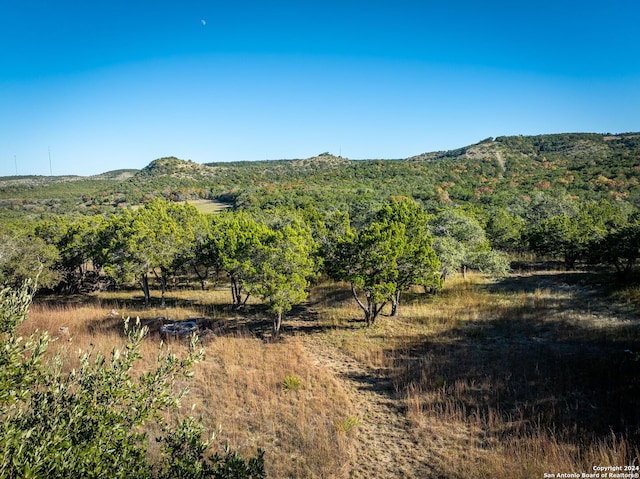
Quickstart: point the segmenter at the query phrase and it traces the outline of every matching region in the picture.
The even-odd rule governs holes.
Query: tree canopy
[[[427,228],[428,218],[425,212],[417,204],[405,199],[393,200],[384,206],[372,222],[360,230],[347,229],[342,236],[338,238],[336,249],[328,269],[335,279],[349,281],[354,298],[364,313],[367,324],[373,324],[385,305],[389,302],[393,303],[392,314],[396,314],[401,292],[413,285],[439,285],[439,279],[436,273],[440,264],[432,247],[433,240]]]

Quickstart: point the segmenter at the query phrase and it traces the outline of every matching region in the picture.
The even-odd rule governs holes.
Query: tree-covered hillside
[[[354,218],[380,206],[390,196],[407,196],[431,206],[453,204],[481,210],[532,202],[537,195],[554,196],[569,196],[579,199],[604,199],[640,205],[640,133],[615,135],[589,134],[564,134],[489,138],[476,144],[455,150],[422,154],[403,160],[350,160],[325,153],[309,159],[199,164],[174,158],[164,158],[153,161],[143,171],[128,170],[90,177],[0,177],[0,216],[6,218],[27,215],[38,217],[51,213],[105,214],[123,207],[143,204],[156,197],[174,200],[215,199],[240,207],[261,209],[278,206],[348,210]]]

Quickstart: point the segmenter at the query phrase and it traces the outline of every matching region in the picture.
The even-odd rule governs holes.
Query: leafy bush
[[[239,479],[258,479],[266,477],[264,467],[263,451],[259,450],[257,457],[246,460],[227,448],[224,454],[217,453],[207,459],[204,454],[215,436],[207,441],[202,441],[203,425],[192,418],[187,418],[165,436],[159,439],[163,444],[164,460],[164,470],[158,475],[158,479],[172,479],[176,478],[195,479],[211,478],[216,479],[234,478]]]
[[[43,360],[51,340],[46,333],[33,333],[27,339],[16,336],[16,329],[26,319],[33,294],[31,283],[27,282],[18,289],[5,288],[0,293],[0,336],[3,346],[0,350],[0,419],[4,425],[0,432],[0,477],[47,478],[87,477],[94,478],[163,478],[184,477],[207,478],[264,478],[262,453],[247,461],[231,452],[206,458],[204,454],[210,442],[201,442],[202,426],[189,418],[176,427],[165,426],[163,460],[160,465],[152,465],[147,456],[148,438],[144,427],[151,422],[162,423],[163,413],[176,407],[185,391],[175,392],[174,385],[179,378],[192,376],[192,365],[203,357],[202,350],[197,349],[195,336],[186,358],[181,358],[161,348],[155,367],[140,374],[134,367],[142,358],[140,347],[147,332],[146,328],[125,326],[128,339],[124,348],[114,348],[108,357],[99,352],[81,352],[79,368],[63,374],[62,359],[57,355],[50,361]]]

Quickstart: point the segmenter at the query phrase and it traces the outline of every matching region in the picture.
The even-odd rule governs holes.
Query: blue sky
[[[1,0],[0,13],[0,176],[34,174],[95,174],[121,168],[142,168],[158,157],[173,156],[198,162],[304,158],[327,151],[349,158],[403,158],[429,151],[458,148],[491,136],[569,132],[620,132],[640,130],[640,4],[636,0],[582,1],[384,1],[191,1],[103,0],[71,1]]]

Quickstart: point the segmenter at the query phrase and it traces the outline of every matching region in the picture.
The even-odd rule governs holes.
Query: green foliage
[[[315,260],[331,258],[336,252],[332,229],[341,228],[338,213],[349,216],[350,226],[360,232],[368,227],[391,198],[407,197],[432,212],[452,207],[477,220],[491,246],[472,255],[458,247],[470,244],[450,235],[434,235],[445,276],[468,266],[498,274],[506,262],[495,250],[520,253],[530,249],[572,261],[573,252],[551,251],[541,235],[545,222],[565,213],[569,219],[576,216],[575,202],[608,202],[626,209],[640,206],[640,135],[559,134],[534,136],[498,137],[451,151],[428,153],[404,160],[373,160],[353,161],[329,155],[301,160],[199,164],[172,158],[154,160],[147,168],[89,179],[70,177],[0,179],[0,216],[23,222],[41,222],[37,234],[31,234],[31,224],[22,237],[17,228],[5,228],[6,243],[25,253],[24,266],[14,259],[20,256],[0,253],[0,282],[17,284],[32,267],[39,253],[46,261],[40,285],[58,285],[58,291],[75,292],[82,289],[82,279],[91,263],[99,270],[104,264],[107,272],[120,283],[139,282],[149,303],[148,280],[156,275],[163,289],[171,276],[188,268],[197,274],[203,285],[211,271],[226,270],[231,277],[234,307],[241,308],[250,292],[240,274],[247,266],[246,276],[254,274],[251,263],[242,261],[222,267],[223,258],[237,258],[233,239],[215,242],[226,235],[213,219],[208,226],[188,208],[175,202],[198,198],[219,199],[251,214],[253,220],[269,229],[277,229],[275,216],[301,215],[320,246],[312,252]],[[140,204],[145,206],[108,220],[104,227],[92,219]],[[91,221],[64,221],[51,217],[52,213],[93,215]]]
[[[100,216],[96,216],[74,218],[58,216],[38,222],[35,226],[34,233],[36,237],[55,247],[59,256],[54,266],[56,270],[60,275],[60,283],[56,286],[56,290],[71,293],[77,293],[81,290],[91,265],[99,269],[96,238],[95,232],[101,228],[105,220]]]
[[[20,289],[5,289],[0,292],[0,332],[3,346],[0,352],[0,419],[4,423],[0,433],[0,477],[49,478],[90,477],[94,478],[183,477],[197,477],[235,478],[264,477],[262,456],[247,462],[235,455],[203,457],[208,444],[200,441],[201,426],[192,420],[185,421],[176,429],[166,428],[164,463],[156,469],[147,460],[148,439],[144,427],[150,422],[161,423],[164,412],[177,407],[185,390],[175,392],[176,382],[192,375],[192,365],[202,358],[202,351],[197,349],[194,337],[188,357],[180,358],[162,348],[154,368],[140,374],[133,368],[141,360],[140,346],[146,333],[146,328],[124,326],[129,340],[124,347],[114,349],[108,357],[98,352],[80,353],[80,367],[65,374],[60,356],[45,364],[44,359],[50,340],[46,333],[35,333],[25,339],[16,336],[16,328],[26,319],[33,292],[26,282]],[[190,475],[196,468],[203,473],[197,476]],[[190,453],[177,455],[177,451]]]
[[[60,276],[55,266],[59,259],[59,253],[55,246],[48,244],[42,239],[32,234],[29,230],[19,229],[4,231],[0,230],[0,286],[18,286],[28,279],[35,279],[35,275],[39,273],[39,285],[45,287],[53,287],[58,283]]]
[[[394,222],[404,225],[402,250],[396,260],[397,275],[395,295],[392,299],[392,315],[397,315],[400,293],[408,290],[411,286],[418,285],[435,291],[442,287],[441,275],[437,273],[440,263],[433,248],[433,239],[429,229],[429,216],[421,206],[406,198],[396,198],[385,205],[378,213],[376,219],[384,224]]]
[[[126,210],[119,215],[113,215],[100,231],[100,238],[98,242],[102,247],[102,255],[99,260],[104,266],[106,272],[117,282],[130,282],[134,280],[140,282],[145,298],[145,304],[150,305],[149,275],[159,273],[162,286],[162,304],[164,304],[164,295],[168,276],[178,268],[184,265],[192,258],[196,235],[204,221],[202,215],[191,205],[179,204],[157,199],[134,211]]]
[[[1,217],[37,216],[53,214],[111,214],[120,208],[147,203],[155,197],[175,201],[205,198],[231,202],[237,207],[263,209],[280,206],[292,209],[312,207],[348,211],[355,226],[360,228],[369,221],[366,213],[378,210],[390,196],[404,195],[420,201],[427,207],[449,204],[508,208],[517,198],[530,197],[540,192],[558,191],[584,199],[610,198],[640,204],[640,171],[636,167],[640,158],[640,135],[631,133],[621,135],[571,134],[499,137],[450,151],[427,153],[404,160],[379,160],[351,161],[329,155],[300,160],[198,164],[173,158],[159,158],[142,170],[91,178],[65,177],[0,178],[0,213]]]
[[[242,212],[234,213],[228,212],[220,215],[213,220],[210,232],[202,247],[210,261],[216,264],[229,275],[234,308],[242,308],[251,294],[261,298],[274,316],[273,334],[277,336],[281,325],[282,315],[306,298],[309,279],[317,272],[314,260],[316,245],[309,228],[295,215],[280,214],[271,216],[271,220],[274,224],[273,228],[249,214]]]
[[[597,259],[615,266],[620,276],[627,277],[640,257],[640,221],[636,218],[631,222],[611,231],[595,245],[594,251],[594,255]]]
[[[611,229],[617,230],[619,226],[626,223],[626,214],[620,209],[614,207],[607,202],[584,202],[566,201],[564,209],[560,213],[544,218],[539,218],[536,225],[531,226],[528,237],[531,249],[539,254],[563,258],[567,269],[573,269],[579,259],[589,259],[593,254],[594,250],[603,240]]]
[[[162,444],[164,459],[163,468],[156,477],[160,479],[226,479],[230,478],[239,479],[261,479],[266,477],[264,469],[264,452],[259,449],[257,457],[246,459],[227,449],[222,454],[217,452],[208,458],[205,454],[215,436],[206,441],[202,441],[203,425],[191,418],[187,418],[176,427],[167,431],[167,435],[159,439]]]
[[[364,313],[367,324],[373,324],[384,306],[394,298],[397,291],[397,280],[398,276],[397,259],[402,250],[402,240],[405,229],[404,225],[395,222],[390,224],[373,223],[352,237],[350,242],[345,244],[346,257],[340,258],[344,265],[342,279],[350,282],[354,297]],[[357,290],[363,291],[366,298],[366,304],[359,298]]]
[[[299,220],[276,230],[272,230],[264,236],[255,249],[252,258],[254,269],[254,275],[250,277],[250,289],[266,303],[270,312],[274,315],[273,334],[278,335],[281,325],[282,315],[291,310],[293,306],[303,301],[308,295],[309,278],[315,274],[316,268],[312,255],[315,243],[309,230]]]
[[[434,249],[440,260],[440,269],[444,278],[454,275],[460,271],[464,274],[467,268],[474,269],[491,275],[504,275],[508,270],[509,266],[506,256],[493,250],[479,221],[475,218],[456,208],[444,208],[431,220],[431,228],[434,238]]]
[[[212,228],[203,246],[208,256],[210,262],[227,272],[230,281],[233,307],[237,309],[243,307],[253,291],[254,280],[258,273],[256,267],[257,252],[263,241],[269,234],[269,228],[255,220],[251,215],[243,212],[228,212],[222,214],[212,222]]]
[[[348,433],[356,428],[360,425],[360,420],[356,417],[351,416],[346,419],[337,425],[338,430],[344,433]]]
[[[0,419],[5,419],[9,413],[18,412],[20,404],[28,399],[33,387],[42,378],[42,359],[47,349],[49,341],[47,333],[43,333],[39,335],[31,335],[26,339],[15,335],[16,329],[26,319],[33,294],[32,282],[28,280],[18,289],[6,288],[0,291],[0,337],[2,341],[2,349],[0,349]],[[4,445],[4,436],[0,436],[0,446]],[[5,429],[6,434],[19,434]],[[0,477],[4,477],[1,470]]]
[[[525,231],[526,222],[522,217],[504,208],[491,208],[487,214],[488,217],[485,230],[492,247],[498,250],[512,252],[521,252],[527,247],[523,240],[523,235]]]
[[[397,312],[397,306],[401,292],[416,284],[434,287],[440,287],[439,277],[435,274],[440,264],[432,247],[433,240],[427,228],[428,218],[424,210],[410,200],[392,200],[379,212],[374,221],[359,231],[348,229],[339,237],[331,257],[327,259],[327,270],[333,278],[349,282],[355,299],[364,313],[367,324],[372,324],[388,301],[394,304],[393,314]],[[358,291],[364,294],[365,302],[361,299]]]

